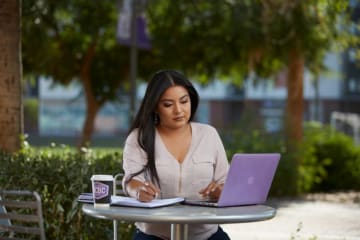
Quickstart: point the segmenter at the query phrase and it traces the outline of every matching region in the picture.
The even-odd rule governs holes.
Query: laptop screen
[[[250,154],[246,153],[238,153],[233,156],[230,167],[225,184],[218,202],[218,206],[226,206],[260,204],[266,201],[280,158],[280,153],[254,153]]]

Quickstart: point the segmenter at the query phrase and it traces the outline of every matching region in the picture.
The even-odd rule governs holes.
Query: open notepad
[[[111,196],[111,205],[116,206],[128,206],[135,207],[152,208],[165,206],[172,205],[178,203],[184,202],[184,198],[179,197],[173,198],[159,199],[155,199],[149,202],[143,202],[139,201],[136,199],[128,197],[122,196]],[[83,193],[79,195],[78,200],[79,202],[88,203],[93,203],[93,197],[92,193]]]
[[[149,208],[165,206],[171,205],[185,201],[184,200],[184,198],[177,197],[177,198],[157,199],[153,199],[152,201],[148,202],[143,202],[139,201],[136,199],[128,197],[118,196],[112,196],[111,201],[111,205],[127,206],[138,207],[142,207]]]

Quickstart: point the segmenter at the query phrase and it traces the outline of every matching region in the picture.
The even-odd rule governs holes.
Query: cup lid
[[[114,179],[112,175],[96,174],[98,175],[92,175],[91,180],[98,180],[109,181],[113,181]]]

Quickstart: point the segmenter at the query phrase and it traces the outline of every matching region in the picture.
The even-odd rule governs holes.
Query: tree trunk
[[[83,127],[81,139],[78,148],[89,146],[94,131],[95,123],[96,116],[102,104],[100,101],[97,101],[96,96],[94,96],[92,84],[91,85],[90,67],[93,60],[95,50],[96,46],[96,38],[89,47],[84,59],[81,72],[81,81],[82,79],[85,94],[86,106],[86,115]]]
[[[22,93],[21,79],[22,77],[21,50],[21,29],[20,25],[21,13],[21,0],[1,0],[0,5],[0,130],[0,149],[10,152],[16,152],[21,146],[20,136],[23,132]]]
[[[303,81],[304,63],[304,59],[301,53],[298,49],[293,49],[289,55],[289,68],[287,80],[287,95],[286,117],[286,134],[288,143],[295,146],[302,140],[303,134],[303,125],[302,127],[303,119]]]
[[[287,81],[287,89],[288,97],[287,95],[286,118],[286,144],[288,157],[287,168],[286,174],[288,175],[288,184],[291,185],[292,192],[289,192],[289,194],[298,194],[301,189],[298,188],[299,175],[298,168],[301,162],[301,158],[299,154],[299,145],[302,139],[303,135],[303,83],[304,59],[301,53],[298,49],[293,49],[289,54],[289,66]]]
[[[97,114],[100,108],[100,105],[92,94],[92,92],[88,92],[91,90],[85,90],[90,88],[88,86],[90,81],[90,77],[88,76],[87,75],[87,80],[84,81],[84,86],[86,98],[86,115],[83,127],[82,135],[79,147],[85,147],[90,145],[95,126],[95,122]]]

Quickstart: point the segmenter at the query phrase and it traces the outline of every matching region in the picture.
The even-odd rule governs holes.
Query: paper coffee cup
[[[113,180],[114,180],[112,175],[94,175],[91,177],[92,185],[92,189],[94,202],[94,206],[97,207],[109,207],[111,202],[111,197],[113,194]]]

